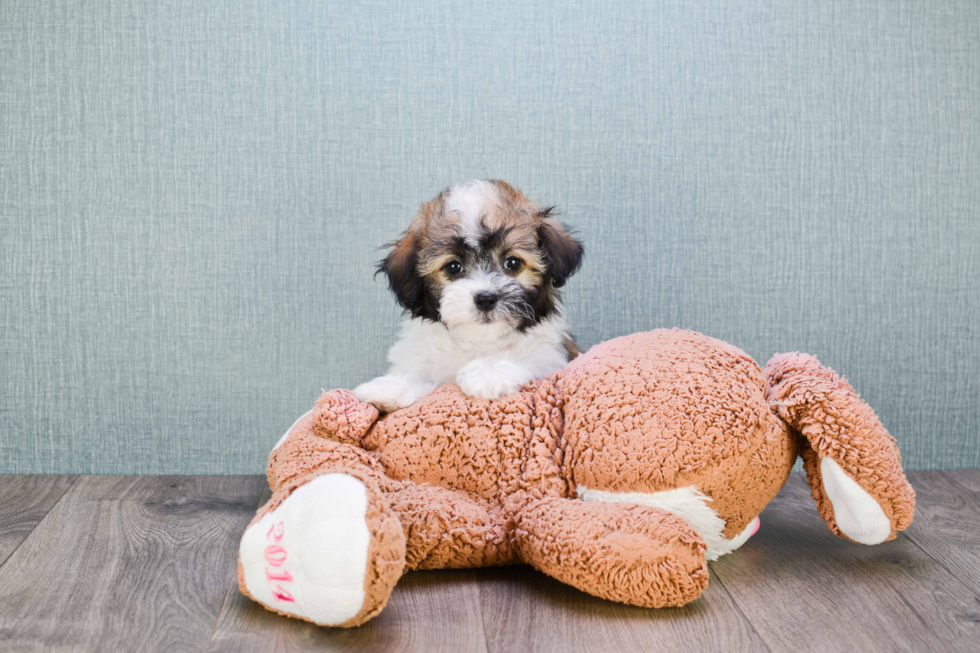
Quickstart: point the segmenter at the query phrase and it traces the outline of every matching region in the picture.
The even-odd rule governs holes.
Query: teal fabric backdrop
[[[252,0],[8,1],[0,12],[0,472],[262,473],[269,448],[324,387],[351,386],[381,371],[399,316],[382,283],[371,278],[379,247],[406,226],[418,204],[454,181],[497,176],[560,208],[588,246],[587,262],[567,286],[567,312],[582,344],[665,325],[699,330],[739,345],[763,364],[776,351],[807,350],[851,379],[897,438],[911,468],[978,467],[980,453],[980,3],[973,0],[847,0],[548,2],[333,2]]]

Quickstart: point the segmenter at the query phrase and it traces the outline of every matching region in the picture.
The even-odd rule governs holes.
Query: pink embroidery
[[[291,602],[295,602],[294,597],[289,593],[284,590],[281,586],[277,586],[276,591],[273,592],[274,597],[280,601]]]
[[[282,547],[278,545],[269,545],[265,551],[265,558],[269,564],[275,567],[279,567],[284,564],[287,556],[286,550]]]
[[[285,548],[277,544],[271,544],[265,550],[266,561],[273,567],[281,567],[286,561],[288,554]],[[282,539],[284,534],[284,525],[281,521],[276,524],[272,525],[267,533],[267,541],[279,543]],[[267,579],[270,585],[277,581],[290,582],[293,578],[288,570],[283,570],[277,574],[265,568]],[[295,602],[294,595],[283,589],[281,585],[276,585],[272,593],[276,600],[282,602]]]
[[[270,584],[274,581],[281,581],[286,582],[291,581],[294,579],[288,571],[283,571],[283,573],[271,573],[268,568],[266,570],[267,578]]]
[[[284,532],[284,527],[283,522],[280,522],[271,526],[267,534],[267,538],[269,541],[273,541],[277,543],[282,539]]]

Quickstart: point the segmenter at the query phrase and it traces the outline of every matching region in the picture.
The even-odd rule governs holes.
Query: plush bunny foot
[[[709,575],[705,556],[706,544],[688,522],[662,508],[603,501],[587,502],[574,499],[548,497],[533,501],[521,511],[515,533],[515,541],[521,558],[539,570],[565,583],[598,597],[641,607],[653,608],[682,606],[696,599],[707,586]]]
[[[270,610],[323,625],[344,627],[358,625],[381,611],[404,567],[406,542],[400,524],[376,489],[353,475],[344,473],[327,473],[277,493],[244,534],[240,546],[239,581],[243,592]]]

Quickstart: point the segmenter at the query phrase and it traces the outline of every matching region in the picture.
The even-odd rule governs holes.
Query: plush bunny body
[[[566,369],[497,401],[466,397],[450,383],[413,405],[385,416],[344,390],[324,393],[314,409],[293,426],[270,456],[268,475],[273,494],[242,538],[239,569],[241,590],[270,609],[324,625],[355,626],[378,614],[404,570],[482,566],[523,562],[595,596],[646,607],[679,606],[696,599],[708,584],[707,561],[737,548],[757,530],[760,511],[779,492],[800,452],[821,514],[835,533],[868,544],[890,539],[911,522],[915,497],[902,472],[898,448],[871,411],[845,382],[808,355],[775,356],[764,371],[739,349],[699,334],[676,330],[660,330],[610,340],[577,357]]]

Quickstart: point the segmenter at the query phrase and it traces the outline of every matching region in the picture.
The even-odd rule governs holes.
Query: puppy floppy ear
[[[584,252],[582,243],[570,235],[567,227],[553,219],[554,209],[549,208],[542,211],[537,215],[544,220],[538,228],[538,237],[547,267],[548,272],[552,279],[554,287],[559,288],[563,286],[567,278],[576,272],[581,263]]]
[[[417,235],[410,229],[404,233],[401,239],[387,244],[393,250],[378,264],[376,274],[381,273],[385,274],[388,281],[389,288],[395,296],[399,304],[417,317],[425,316],[427,302],[425,285],[417,270],[418,258],[418,248]]]

